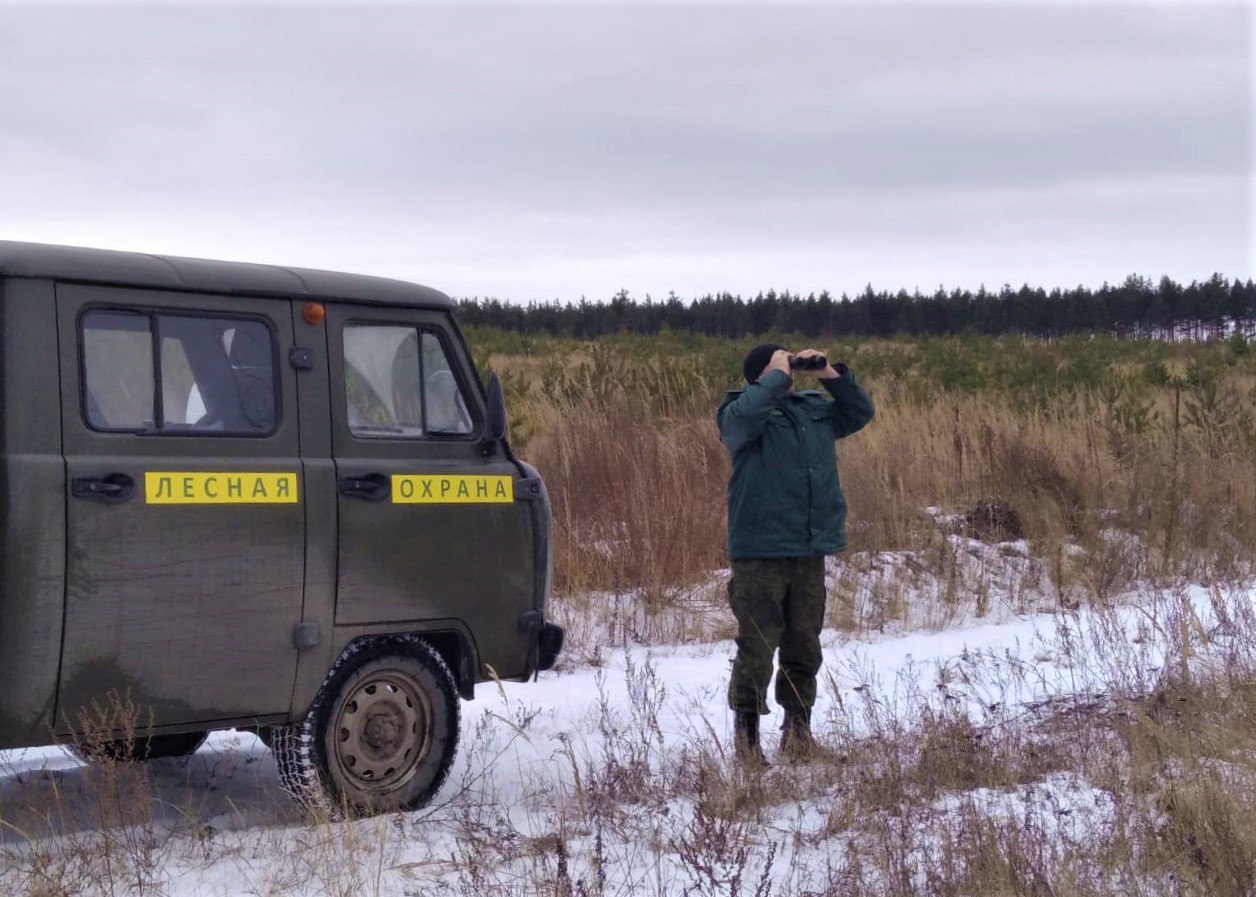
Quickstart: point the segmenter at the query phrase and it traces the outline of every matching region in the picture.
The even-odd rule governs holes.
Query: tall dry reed
[[[927,507],[952,515],[952,526],[989,540],[1027,539],[1038,557],[1052,559],[1060,589],[1082,576],[1096,600],[1147,576],[1235,579],[1251,572],[1256,543],[1256,430],[1239,408],[1231,424],[1208,417],[1180,387],[1161,390],[1134,421],[1099,390],[1067,391],[1027,408],[1000,392],[925,391],[902,380],[867,381],[878,415],[865,430],[838,444],[839,466],[850,507],[848,525],[852,553],[924,548],[936,542],[938,519]],[[558,401],[539,393],[527,394],[525,415],[537,428],[524,453],[544,472],[555,500],[557,590],[561,593],[642,588],[654,600],[727,564],[724,497],[730,465],[713,420],[720,393],[706,386],[660,413],[640,392],[616,391],[613,383],[583,401],[577,392]]]

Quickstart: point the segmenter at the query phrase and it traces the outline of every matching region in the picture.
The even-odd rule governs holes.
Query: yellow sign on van
[[[150,471],[145,473],[145,499],[147,504],[218,504],[297,503],[298,474],[290,472],[206,472]]]
[[[511,476],[461,475],[393,475],[391,479],[391,499],[393,503],[508,503],[513,501],[513,481]]]

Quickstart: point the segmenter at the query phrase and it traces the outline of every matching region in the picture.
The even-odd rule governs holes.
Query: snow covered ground
[[[740,820],[707,807],[701,777],[723,767],[732,720],[723,700],[733,645],[730,641],[679,646],[619,648],[597,652],[597,665],[570,662],[536,682],[478,686],[475,702],[463,705],[462,746],[454,770],[433,806],[415,813],[347,823],[309,823],[280,791],[271,754],[251,733],[217,732],[189,762],[155,761],[135,792],[106,794],[92,771],[57,748],[0,753],[0,881],[10,893],[25,893],[38,870],[77,865],[98,884],[77,893],[191,895],[549,893],[539,882],[576,881],[590,893],[763,893],[800,893],[816,888],[843,849],[841,783],[821,770],[795,767],[770,770],[759,810]],[[1227,594],[1193,586],[1172,594],[1134,595],[1111,613],[999,614],[994,622],[965,622],[953,628],[853,638],[829,629],[824,634],[826,680],[816,710],[817,731],[844,750],[860,739],[910,726],[920,714],[962,713],[980,727],[1008,725],[1063,701],[1089,702],[1113,689],[1133,694],[1150,688],[1164,664],[1165,650],[1187,630],[1200,642],[1199,663],[1226,647],[1227,620],[1251,605],[1256,593]],[[992,816],[1012,814],[1054,829],[1061,839],[1084,839],[1111,822],[1110,795],[1065,771],[1008,791],[942,795],[930,810],[941,817],[961,806]],[[104,837],[116,879],[101,880],[100,847],[93,865],[85,858]],[[116,802],[146,798],[150,805],[119,827]],[[779,718],[765,719],[769,755],[773,755]]]
[[[951,532],[926,550],[865,552],[829,559],[826,574],[828,601],[826,622],[835,631],[887,634],[970,626],[975,623],[1011,622],[1063,605],[1076,606],[1090,598],[1084,579],[1061,587],[1054,582],[1049,564],[1034,556],[1025,540],[987,543]],[[606,648],[640,644],[652,645],[709,643],[732,639],[737,628],[726,599],[727,569],[693,586],[672,588],[656,602],[640,590],[617,593],[591,593],[557,602],[550,612],[568,629],[562,664],[601,664]],[[1110,551],[1123,552],[1138,547],[1125,544],[1129,537],[1114,531],[1106,534]],[[958,529],[960,521],[928,507],[925,514],[947,529]]]

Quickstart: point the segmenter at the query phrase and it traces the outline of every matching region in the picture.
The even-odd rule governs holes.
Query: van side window
[[[355,436],[417,438],[429,435],[464,435],[472,432],[472,421],[439,337],[412,327],[389,325],[348,325],[343,331],[348,422],[350,430]]]
[[[97,430],[146,430],[155,428],[154,404],[154,370],[149,316],[145,315],[107,312],[92,312],[84,317],[82,343],[83,347],[85,412],[88,425]]]
[[[277,425],[275,390],[277,374],[272,335],[267,326],[259,321],[153,313],[93,311],[82,316],[84,408],[88,425],[97,430],[173,434],[270,435]]]
[[[434,433],[464,435],[472,433],[472,422],[463,397],[439,338],[434,333],[422,333],[422,349],[425,403],[427,408],[429,430]]]

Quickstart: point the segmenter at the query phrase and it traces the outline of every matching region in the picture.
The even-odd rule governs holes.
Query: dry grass
[[[1216,590],[1210,608],[1168,591],[1146,596],[1137,615],[1129,608],[1063,612],[1049,650],[1074,690],[1057,698],[1030,699],[1044,672],[1018,658],[967,652],[923,678],[908,668],[888,683],[864,676],[857,660],[828,671],[829,711],[815,722],[826,752],[810,764],[746,771],[726,756],[722,714],[673,695],[651,661],[626,659],[623,702],[611,700],[609,674],[598,677],[599,698],[587,719],[555,745],[546,763],[514,771],[525,784],[523,799],[508,796],[494,771],[514,741],[529,738],[536,714],[520,704],[482,717],[464,747],[471,760],[438,806],[418,814],[348,822],[319,821],[260,829],[202,806],[202,796],[170,789],[169,766],[100,762],[73,795],[52,782],[30,789],[27,831],[10,824],[0,849],[0,889],[17,897],[79,897],[185,893],[175,870],[228,870],[239,888],[213,891],[271,896],[446,893],[484,895],[888,895],[1034,895],[1165,894],[1249,897],[1256,884],[1256,612],[1246,592]],[[414,845],[453,834],[454,851],[413,862]],[[688,737],[676,737],[677,700]]]
[[[1019,410],[1000,395],[937,392],[924,395],[895,381],[867,384],[877,403],[877,418],[865,430],[838,445],[843,482],[850,506],[848,529],[853,553],[936,546],[937,524],[921,510],[935,506],[963,516],[990,504],[1006,509],[1038,557],[1050,560],[1062,600],[1079,584],[1094,602],[1102,602],[1147,577],[1237,580],[1251,575],[1256,547],[1256,443],[1246,426],[1193,425],[1182,411],[1180,394],[1167,390],[1151,412],[1162,424],[1136,433],[1106,412],[1100,395],[1085,392],[1060,396],[1038,410]],[[533,394],[525,416],[542,422],[525,453],[545,473],[555,499],[557,592],[561,595],[638,590],[653,605],[726,565],[724,493],[730,466],[713,421],[717,394],[705,392],[658,416],[646,402],[623,398],[559,404]],[[1114,532],[1134,535],[1135,543],[1112,538]],[[1084,550],[1085,563],[1073,563],[1076,546]],[[974,534],[986,539],[997,534],[978,528]]]
[[[686,419],[661,428],[631,406],[611,406],[603,409],[576,407],[557,415],[536,440],[532,457],[546,465],[544,472],[554,500],[555,568],[561,591],[568,594],[597,590],[642,589],[646,601],[663,606],[676,591],[722,566],[726,531],[722,523],[724,490],[728,469],[726,452],[712,436],[710,420]]]
[[[664,692],[648,666],[628,669],[630,705],[625,719],[603,703],[594,722],[598,737],[580,753],[568,747],[572,788],[541,802],[553,812],[551,829],[521,854],[487,842],[461,862],[476,875],[462,893],[560,895],[592,894],[935,895],[1050,895],[1054,897],[1111,894],[1249,896],[1256,892],[1256,729],[1253,690],[1256,620],[1249,598],[1236,592],[1217,606],[1224,610],[1203,626],[1197,612],[1171,594],[1156,598],[1147,639],[1168,650],[1149,682],[1134,676],[1106,692],[1002,706],[975,704],[962,683],[1002,674],[1006,688],[1034,677],[1031,669],[994,670],[995,659],[975,657],[931,689],[915,681],[858,686],[820,726],[826,754],[811,765],[745,772],[729,762],[715,740],[668,746],[655,727]],[[1135,657],[1151,657],[1119,635],[1125,628],[1109,610],[1102,612],[1082,644],[1063,634],[1057,648],[1081,674],[1124,669]]]

